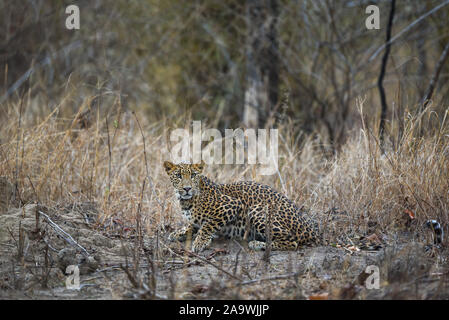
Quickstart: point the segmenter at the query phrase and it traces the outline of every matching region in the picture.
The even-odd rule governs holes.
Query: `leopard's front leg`
[[[219,231],[224,224],[223,222],[219,222],[211,220],[207,220],[202,226],[199,230],[197,235],[193,243],[192,248],[193,252],[200,252],[206,248],[211,242],[214,234]]]
[[[225,226],[234,221],[243,210],[243,203],[239,200],[223,194],[214,194],[213,196],[209,195],[204,195],[201,199],[202,203],[206,204],[210,207],[201,209],[202,212],[198,213],[194,212],[194,216],[202,216],[201,226],[195,239],[192,246],[192,250],[195,252],[199,252],[203,250],[211,243],[213,236]]]
[[[170,234],[168,238],[171,241],[178,241],[183,242],[187,240],[188,238],[192,238],[196,230],[196,229],[193,224],[189,224],[189,225],[182,228],[171,233]]]

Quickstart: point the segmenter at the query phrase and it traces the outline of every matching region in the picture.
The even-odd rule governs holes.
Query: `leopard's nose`
[[[193,188],[190,187],[185,187],[183,188],[187,193]]]

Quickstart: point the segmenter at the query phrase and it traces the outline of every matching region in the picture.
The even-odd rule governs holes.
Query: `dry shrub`
[[[100,204],[103,221],[113,216],[134,221],[139,203],[143,214],[142,222],[148,233],[166,227],[179,217],[176,202],[172,201],[172,190],[161,164],[169,155],[166,142],[171,128],[180,125],[163,121],[151,123],[115,103],[110,107],[91,111],[89,126],[79,124],[79,115],[88,110],[84,105],[77,114],[61,116],[65,100],[45,119],[29,119],[27,108],[20,112],[22,102],[7,105],[0,130],[0,173],[19,188],[16,197],[23,203],[38,201],[46,206],[58,203],[94,201]],[[448,222],[449,156],[449,128],[447,118],[439,119],[439,125],[420,134],[420,124],[427,114],[418,117],[408,116],[400,142],[381,151],[376,134],[364,122],[334,156],[326,155],[317,136],[294,137],[291,123],[280,126],[279,173],[272,176],[256,177],[254,168],[247,166],[210,166],[205,173],[222,183],[243,179],[254,179],[267,183],[284,192],[300,206],[309,209],[311,214],[317,217],[330,235],[349,234],[365,235],[375,232],[387,234],[401,227],[400,220],[408,217],[403,210],[414,212],[417,227],[428,218],[439,219],[445,226]],[[336,211],[343,218],[344,224],[333,223]]]

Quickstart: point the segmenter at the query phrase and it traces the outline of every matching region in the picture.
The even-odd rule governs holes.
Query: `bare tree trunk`
[[[244,103],[243,122],[246,127],[263,127],[271,111],[277,103],[278,99],[279,65],[277,35],[276,28],[278,13],[278,0],[247,0],[247,13],[246,13],[248,33],[246,47],[246,89],[244,99]]]
[[[385,92],[383,86],[383,81],[390,51],[391,44],[390,41],[391,37],[391,33],[395,11],[395,0],[391,0],[391,6],[389,18],[386,35],[386,49],[382,61],[381,68],[381,72],[378,79],[378,85],[381,101],[381,114],[379,128],[379,134],[380,138],[381,146],[383,146],[384,136],[385,124],[387,113],[387,104]]]
[[[435,68],[435,70],[428,87],[426,91],[425,95],[417,110],[417,115],[420,115],[427,107],[431,100],[434,91],[437,84],[440,73],[445,63],[449,56],[449,40],[444,48]],[[420,136],[424,136],[424,128],[423,124],[422,119],[420,119],[419,126],[419,132]]]

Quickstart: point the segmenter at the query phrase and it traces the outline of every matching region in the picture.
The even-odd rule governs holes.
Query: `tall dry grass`
[[[162,166],[163,161],[169,158],[167,138],[171,129],[178,126],[189,126],[182,119],[161,121],[152,123],[115,103],[101,112],[91,109],[88,125],[78,120],[89,108],[82,105],[77,114],[64,114],[64,101],[52,112],[41,118],[33,116],[27,108],[28,102],[24,97],[20,102],[3,106],[0,131],[0,176],[5,176],[17,189],[16,199],[21,203],[36,202],[49,206],[68,203],[93,201],[99,204],[103,222],[114,216],[133,222],[140,210],[142,217],[142,223],[149,235],[158,230],[164,231],[167,226],[179,221],[178,204],[174,201],[173,192]],[[279,173],[272,176],[256,176],[254,168],[247,166],[207,166],[206,175],[220,182],[252,179],[267,183],[284,192],[300,206],[304,206],[321,224],[330,237],[343,234],[364,235],[375,232],[386,235],[386,239],[394,239],[408,210],[415,215],[413,228],[418,228],[427,219],[437,219],[446,226],[449,221],[449,140],[448,109],[442,119],[434,119],[438,124],[421,132],[425,118],[436,117],[429,109],[419,116],[407,115],[402,134],[394,145],[387,145],[383,153],[379,146],[377,134],[369,128],[378,126],[364,122],[363,102],[359,101],[360,117],[360,128],[352,132],[351,136],[335,155],[330,156],[323,151],[318,135],[299,138],[290,135],[292,124],[280,125]],[[333,223],[336,212],[345,218],[343,224]]]

